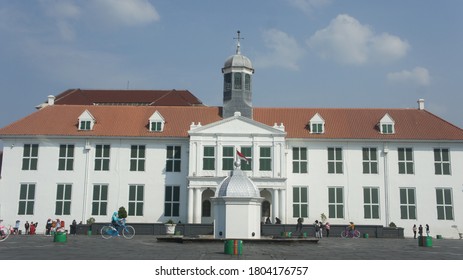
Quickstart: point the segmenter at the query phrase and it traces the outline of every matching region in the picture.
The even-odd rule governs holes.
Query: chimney
[[[51,95],[49,95],[48,98],[48,104],[49,106],[54,105],[55,100],[55,96]]]
[[[424,99],[420,99],[416,102],[418,102],[418,109],[420,110],[424,110],[425,108],[424,103]]]

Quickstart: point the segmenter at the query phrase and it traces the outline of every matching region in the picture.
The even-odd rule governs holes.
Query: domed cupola
[[[220,185],[219,184],[218,190],[217,197],[260,197],[260,193],[258,189],[255,185],[246,175],[240,168],[240,161],[236,161],[235,166],[236,168],[232,171],[231,175],[224,179]]]
[[[250,59],[241,54],[240,45],[240,40],[244,38],[240,38],[240,31],[237,31],[237,43],[236,54],[231,56],[226,60],[222,69],[222,72],[224,76],[223,103],[223,118],[232,117],[235,112],[241,112],[241,115],[252,119],[252,76],[254,72]]]

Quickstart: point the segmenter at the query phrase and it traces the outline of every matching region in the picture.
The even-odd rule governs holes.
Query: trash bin
[[[369,238],[369,234],[368,233],[364,233],[363,236],[365,238]]]
[[[224,252],[225,254],[236,255],[242,255],[243,249],[243,244],[242,240],[226,240],[224,243]]]
[[[67,236],[65,232],[57,232],[56,234],[55,232],[54,238],[54,242],[63,243],[67,241]]]
[[[419,246],[428,247],[432,247],[432,237],[428,236],[420,236],[418,239],[418,244]]]

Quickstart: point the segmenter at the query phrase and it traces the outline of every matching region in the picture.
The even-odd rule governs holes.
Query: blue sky
[[[35,106],[45,101],[48,94],[56,95],[70,88],[97,89],[184,89],[191,91],[207,105],[218,106],[222,105],[222,67],[226,59],[235,52],[237,29],[242,33],[241,52],[252,60],[255,71],[253,78],[253,105],[257,107],[309,107],[416,108],[418,98],[424,98],[426,109],[458,126],[463,128],[462,92],[463,74],[463,1],[403,0],[374,1],[368,0],[349,1],[339,0],[278,0],[260,1],[238,0],[159,1],[149,0],[36,0],[24,1],[0,0],[0,128],[33,112]]]

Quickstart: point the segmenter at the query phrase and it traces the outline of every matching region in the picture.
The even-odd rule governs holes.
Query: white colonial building
[[[392,222],[405,229],[405,235],[409,237],[413,225],[430,224],[432,233],[455,238],[459,236],[453,225],[463,228],[463,130],[425,110],[423,100],[419,100],[417,109],[264,108],[252,107],[252,76],[254,72],[251,61],[240,53],[238,46],[236,54],[227,59],[222,70],[224,77],[224,106],[206,106],[187,91],[96,90],[68,90],[56,97],[52,96],[36,112],[1,129],[0,136],[4,145],[0,185],[0,215],[5,224],[13,224],[15,220],[39,222],[39,230],[43,228],[46,220],[60,218],[68,224],[74,219],[85,222],[91,216],[98,222],[109,222],[112,212],[123,206],[127,208],[130,222],[153,223],[164,222],[170,219],[184,223],[213,223],[214,217],[212,202],[219,184],[231,173],[237,150],[249,159],[241,162],[241,168],[257,187],[263,200],[261,208],[262,221],[268,216],[274,223],[277,216],[284,223],[296,223],[297,217],[304,217],[306,222],[311,223],[325,214],[331,224],[346,224],[351,221],[357,224],[386,226]]]

